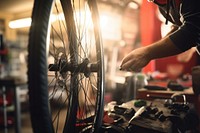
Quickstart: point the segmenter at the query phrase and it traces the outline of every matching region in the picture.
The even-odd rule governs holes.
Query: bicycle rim
[[[39,1],[35,1],[32,17],[32,24],[29,37],[28,74],[29,95],[30,103],[31,120],[34,132],[82,132],[86,131],[93,132],[97,132],[101,125],[103,112],[104,82],[104,75],[103,52],[99,27],[98,12],[95,0],[87,0],[83,1],[77,0],[47,0],[49,1],[41,0]]]

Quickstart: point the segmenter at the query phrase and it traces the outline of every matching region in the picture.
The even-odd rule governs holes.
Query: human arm
[[[166,57],[174,55],[181,53],[181,50],[180,50],[176,47],[168,36],[166,36],[166,37],[150,45],[136,49],[131,52],[126,56],[123,59],[121,63],[120,68],[123,70],[133,71],[137,71],[141,69],[145,66],[152,60],[154,59]]]
[[[171,33],[161,40],[159,41],[144,47],[139,48],[134,50],[125,57],[124,58],[120,66],[122,70],[130,70],[135,71],[139,70],[148,64],[151,60],[159,58],[166,57],[178,54],[187,50],[191,48],[191,47],[200,46],[200,10],[199,6],[200,2],[199,0],[192,0],[192,2],[190,1],[183,1],[183,3],[181,7],[181,17],[182,23],[179,28],[176,29],[178,30],[171,31]]]

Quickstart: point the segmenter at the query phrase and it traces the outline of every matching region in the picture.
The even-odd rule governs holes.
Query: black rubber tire
[[[46,40],[48,24],[50,13],[51,8],[53,0],[35,0],[34,5],[32,16],[32,25],[30,31],[29,39],[28,52],[28,79],[29,93],[30,111],[32,124],[33,132],[36,133],[53,133],[53,128],[48,107],[48,103],[47,80],[47,74],[46,69],[47,71],[46,55],[44,51],[46,51]],[[39,16],[37,15],[40,14]]]

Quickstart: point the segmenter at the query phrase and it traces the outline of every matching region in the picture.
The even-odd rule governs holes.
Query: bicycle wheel
[[[104,106],[103,104],[104,100],[104,69],[103,52],[100,33],[98,15],[97,5],[95,0],[35,0],[32,16],[32,25],[30,29],[28,52],[28,77],[29,95],[31,119],[33,131],[37,133],[43,133],[62,132],[66,133],[82,132],[86,131],[91,132],[97,132],[101,126]]]

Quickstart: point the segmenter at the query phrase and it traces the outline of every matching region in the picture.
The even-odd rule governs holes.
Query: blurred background
[[[127,79],[135,74],[134,73],[119,71],[119,65],[123,57],[132,50],[139,47],[148,45],[162,38],[171,28],[171,24],[165,25],[165,19],[160,16],[157,6],[145,0],[97,0],[100,16],[100,22],[103,42],[106,77],[106,86],[105,103],[112,101],[117,101],[119,104],[125,102],[134,98],[133,93],[121,93],[128,88],[129,83]],[[26,83],[27,79],[26,71],[27,73],[27,50],[29,30],[31,22],[31,16],[33,4],[33,0],[0,0],[0,33],[3,41],[1,43],[1,51],[5,51],[1,53],[0,72],[1,79],[6,75],[16,78]],[[148,79],[152,78],[165,79],[173,79],[182,78],[191,74],[191,68],[199,63],[198,61],[198,57],[195,53],[190,60],[186,62],[180,62],[176,56],[152,61],[141,71]],[[28,95],[27,97],[28,90],[26,85],[20,88],[20,99],[23,131],[27,133],[31,132],[30,127],[30,121],[28,113]],[[14,132],[13,125],[13,118],[9,117],[11,127],[8,132]],[[0,124],[2,124],[3,115],[1,112],[0,119]],[[7,92],[8,97],[13,98],[12,93]],[[2,97],[0,102],[2,105]],[[12,107],[11,112],[14,110]],[[189,85],[191,85],[190,81]]]

